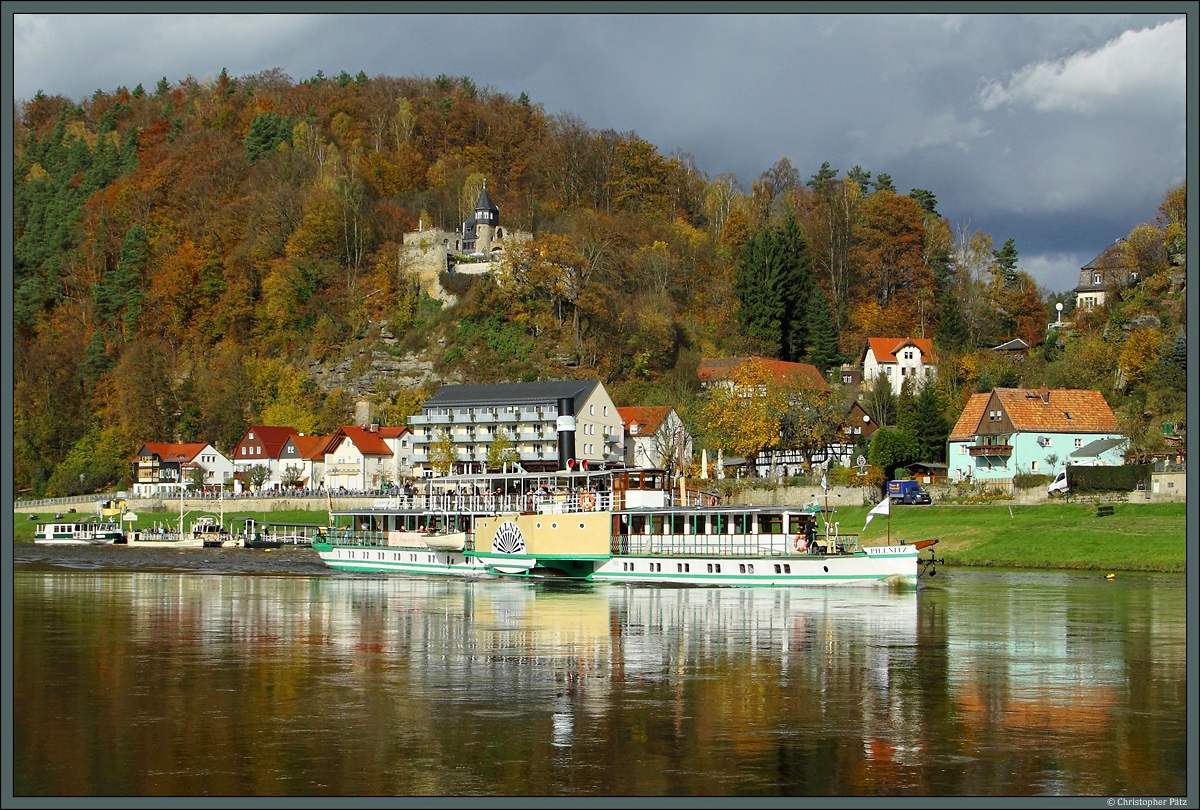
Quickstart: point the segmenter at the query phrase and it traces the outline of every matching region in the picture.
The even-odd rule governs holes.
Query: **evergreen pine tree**
[[[772,277],[777,259],[778,250],[773,232],[768,229],[763,229],[749,236],[744,244],[739,262],[733,272],[733,290],[739,302],[735,315],[742,328],[743,333],[750,337],[765,341],[777,348],[781,343],[780,325],[782,320],[782,312],[777,299],[773,293]]]
[[[900,393],[896,398],[896,418],[895,425],[902,432],[916,437],[916,396],[914,392],[914,377],[906,377],[903,381]]]
[[[889,174],[885,173],[879,173],[876,177],[872,184],[875,192],[880,192],[887,191],[895,193],[896,189]]]
[[[967,342],[967,333],[959,307],[959,302],[952,294],[948,293],[940,296],[938,319],[933,335],[933,340],[936,346],[943,351],[952,352],[960,352]]]
[[[781,359],[790,362],[795,362],[805,355],[810,338],[809,328],[806,316],[809,302],[815,287],[812,273],[811,258],[807,245],[794,216],[789,215],[777,233],[777,240],[780,250],[776,292],[781,304]]]
[[[1169,359],[1182,370],[1186,372],[1187,366],[1187,347],[1185,331],[1181,324],[1177,332],[1175,340],[1169,354]]]
[[[949,435],[950,427],[942,412],[942,403],[936,385],[928,381],[922,387],[915,403],[914,425],[913,429],[920,453],[920,461],[945,462],[946,444]]]
[[[808,355],[808,361],[815,366],[823,373],[843,362],[838,349],[838,333],[829,309],[828,301],[823,291],[817,286],[810,296],[805,319],[808,323],[810,339]]]
[[[910,191],[909,196],[915,200],[925,211],[936,216],[936,198],[934,194],[928,190],[915,188]]]
[[[847,178],[855,182],[863,193],[867,193],[867,191],[871,176],[871,172],[863,170],[859,165],[855,165],[851,170],[847,172]]]
[[[1004,287],[1008,288],[1017,282],[1017,264],[1018,254],[1014,239],[1010,237],[1005,242],[1001,248],[993,251],[996,270],[1002,277]]]
[[[891,380],[888,376],[881,373],[875,378],[871,387],[864,397],[863,407],[880,427],[894,426],[896,422],[896,409],[895,398],[892,392]]]
[[[837,176],[837,170],[832,168],[829,162],[825,160],[817,172],[810,179],[807,185],[819,194],[823,195],[829,191],[832,187],[833,183]]]
[[[808,337],[805,315],[807,301],[814,287],[809,250],[795,219],[790,215],[778,229],[765,228],[750,236],[745,243],[738,265],[734,269],[733,288],[739,304],[735,313],[745,335],[767,342],[781,359],[794,361],[803,355]]]

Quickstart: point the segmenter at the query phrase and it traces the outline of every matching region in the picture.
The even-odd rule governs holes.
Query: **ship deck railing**
[[[613,535],[609,553],[616,555],[742,557],[790,556],[799,553],[794,541],[795,535],[774,533],[770,534],[715,534],[693,535],[657,534]],[[818,535],[805,550],[811,553],[825,553],[829,554],[852,553],[859,550],[858,535]]]
[[[798,553],[793,543],[795,535],[775,534],[715,534],[703,535],[624,534],[612,536],[609,553],[618,555],[736,557],[758,557],[791,556]],[[357,529],[342,527],[327,530],[324,536],[314,537],[314,541],[334,543],[338,545],[371,548],[399,547],[389,544],[389,532]],[[830,554],[852,553],[859,550],[859,535],[817,535],[811,553]],[[463,550],[474,551],[474,534],[467,532]],[[437,537],[442,532],[434,532],[424,536]]]
[[[508,512],[537,512],[553,514],[611,510],[618,500],[611,491],[595,492],[578,492],[482,494],[468,493],[417,493],[376,499],[372,507],[334,510],[341,513],[351,512],[364,513],[375,511],[395,511],[490,514]]]

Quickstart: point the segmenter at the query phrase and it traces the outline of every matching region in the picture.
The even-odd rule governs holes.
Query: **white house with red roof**
[[[283,486],[305,489],[318,489],[322,487],[324,478],[325,454],[334,436],[329,435],[323,436],[298,434],[288,438],[280,452],[281,476]]]
[[[412,474],[412,430],[407,427],[382,427],[371,425],[367,427],[343,426],[333,435],[325,452],[324,483],[329,490],[364,491],[377,490],[396,483]]]
[[[899,395],[905,379],[914,379],[914,391],[918,391],[925,380],[936,377],[935,357],[931,340],[922,338],[902,338],[868,337],[862,361],[862,379],[865,387],[869,389],[880,375],[885,376],[890,380],[893,394]]]
[[[234,447],[231,460],[234,466],[234,483],[237,491],[250,489],[249,471],[256,466],[263,466],[267,471],[267,476],[262,485],[261,489],[279,489],[283,484],[284,467],[288,464],[296,464],[295,456],[284,459],[281,455],[289,439],[300,435],[294,428],[282,426],[251,425]]]
[[[137,496],[158,496],[171,491],[177,492],[182,482],[185,487],[192,484],[196,472],[200,471],[202,486],[220,486],[233,475],[234,469],[231,461],[214,448],[210,443],[145,443],[138,449],[133,462],[133,493]]]
[[[672,406],[628,406],[616,408],[624,426],[624,460],[628,466],[662,468],[677,471],[692,458],[693,438]]]

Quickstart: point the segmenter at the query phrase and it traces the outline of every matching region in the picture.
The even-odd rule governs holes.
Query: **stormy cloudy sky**
[[[1158,5],[1177,14],[782,14],[777,10],[809,5],[772,4],[773,13],[677,14],[582,14],[536,13],[376,14],[382,4],[320,6],[361,11],[354,14],[26,14],[55,6],[13,3],[13,94],[18,101],[41,91],[81,101],[95,91],[188,77],[243,76],[278,66],[295,81],[342,72],[397,76],[469,76],[477,85],[515,96],[524,92],[548,113],[572,112],[593,128],[635,132],[667,154],[682,149],[710,176],[733,171],[744,186],[784,156],[808,179],[825,160],[843,173],[855,165],[891,176],[899,192],[928,188],[951,225],[990,232],[997,246],[1013,236],[1024,268],[1051,292],[1074,288],[1080,267],[1136,224],[1153,221],[1166,189],[1186,180],[1186,10],[1192,3]],[[506,4],[434,4],[422,8],[506,10]],[[220,8],[217,3],[177,8]]]

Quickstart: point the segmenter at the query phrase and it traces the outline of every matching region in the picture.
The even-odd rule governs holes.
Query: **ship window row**
[[[374,559],[371,552],[367,551],[358,552],[354,551],[344,551],[338,550],[338,557],[342,558],[343,552],[346,559],[354,560],[359,559],[366,561],[370,561],[373,559],[377,561],[388,561],[387,553],[383,552],[374,552]],[[403,554],[396,552],[392,552],[390,557],[391,561],[400,562]],[[408,562],[418,562],[418,554],[406,554]],[[432,563],[436,563],[436,556],[432,554],[426,555],[426,562]],[[454,564],[454,558],[448,560],[449,564]]]
[[[754,574],[754,564],[744,564],[739,564],[739,574]],[[718,574],[722,573],[721,563],[707,563],[707,572]],[[652,573],[662,572],[662,563],[650,562],[647,569]],[[677,573],[690,573],[690,563],[677,563]],[[622,562],[622,571],[631,572],[636,570],[636,564],[632,562]],[[786,565],[787,573],[790,573],[790,565]],[[779,573],[779,566],[776,564],[776,573]]]

